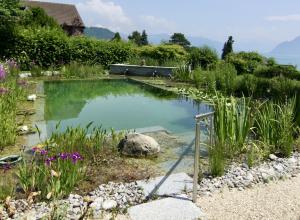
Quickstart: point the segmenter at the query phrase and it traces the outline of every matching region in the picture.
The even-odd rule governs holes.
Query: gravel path
[[[201,197],[198,198],[197,204],[207,216],[207,219],[261,219],[278,219],[276,220],[285,219],[300,219],[300,176],[298,176],[284,181],[272,182],[268,184],[261,184],[257,185],[252,188],[242,191],[238,191],[236,188],[230,191],[227,189],[220,193],[216,193],[211,196]]]

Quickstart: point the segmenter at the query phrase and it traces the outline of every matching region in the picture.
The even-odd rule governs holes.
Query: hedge
[[[80,37],[68,37],[61,30],[42,28],[33,30],[29,29],[24,29],[18,32],[15,42],[14,47],[6,51],[6,58],[16,58],[21,65],[23,69],[28,69],[33,61],[42,67],[56,66],[58,65],[70,63],[72,61],[76,61],[80,63],[100,64],[106,66],[111,63],[118,63],[125,62],[132,54],[132,45],[125,42],[111,42],[93,39],[94,38]]]
[[[162,63],[167,60],[179,60],[181,61],[186,60],[187,56],[187,52],[186,51],[182,46],[176,45],[169,45],[165,44],[167,45],[159,45],[157,46],[149,45],[135,48],[135,54],[141,57],[146,57],[151,58],[158,61],[160,63]]]

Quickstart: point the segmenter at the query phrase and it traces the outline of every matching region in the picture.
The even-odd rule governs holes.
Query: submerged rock
[[[150,156],[157,155],[160,151],[160,147],[158,143],[151,137],[146,135],[135,133],[133,134],[128,134],[125,138],[121,140],[118,146],[119,151],[123,154],[125,155],[132,156]]]

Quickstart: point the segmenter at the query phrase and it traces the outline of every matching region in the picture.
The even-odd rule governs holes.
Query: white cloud
[[[104,26],[116,31],[125,31],[129,29],[133,26],[133,23],[129,17],[125,13],[122,7],[112,1],[106,0],[90,0],[79,3],[76,5],[85,22],[87,26],[99,26],[100,22],[102,27]]]
[[[161,32],[166,33],[164,32],[174,31],[175,27],[176,29],[176,24],[164,18],[152,16],[153,15],[144,15],[142,16],[141,17],[141,21],[143,22],[143,26],[149,27],[150,28],[154,31],[157,32]]]
[[[275,16],[270,16],[266,17],[266,20],[269,21],[281,21],[285,22],[290,21],[300,21],[300,14],[289,14],[291,15]]]

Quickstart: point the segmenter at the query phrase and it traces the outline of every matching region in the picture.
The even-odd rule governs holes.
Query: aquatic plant
[[[250,115],[251,110],[250,101],[245,98],[238,99],[233,97],[227,98],[220,95],[217,95],[214,101],[214,126],[215,144],[209,147],[209,157],[211,173],[217,176],[222,175],[224,171],[225,161],[226,158],[232,158],[240,154],[245,150],[247,138],[251,130],[252,125],[252,121]]]
[[[270,153],[279,154],[283,156],[288,156],[292,153],[293,147],[294,123],[294,119],[295,99],[291,99],[283,103],[281,102],[277,103],[272,101],[268,101],[259,106],[257,110],[257,114],[255,116],[255,132],[258,139],[269,146],[268,151],[264,153],[267,155]]]
[[[56,130],[52,134],[50,138],[46,142],[46,146],[54,146],[50,149],[57,154],[62,151],[67,152],[71,151],[74,152],[78,152],[86,158],[94,162],[97,158],[97,155],[106,147],[112,147],[110,148],[117,151],[116,147],[119,142],[125,135],[125,131],[117,132],[112,128],[109,133],[101,127],[92,127],[92,122],[85,127],[69,127],[63,132],[59,131],[60,123],[56,124]]]
[[[92,65],[85,64],[85,65],[77,63],[78,62],[71,62],[71,63],[62,67],[61,72],[64,77],[68,78],[72,78],[76,77],[83,78],[93,76],[100,76],[105,74],[103,67],[100,65]]]

